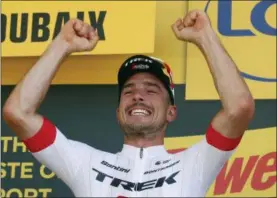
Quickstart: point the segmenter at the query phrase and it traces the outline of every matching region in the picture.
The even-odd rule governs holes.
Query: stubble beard
[[[130,139],[135,139],[140,138],[150,140],[154,139],[159,135],[165,130],[166,124],[165,122],[161,122],[161,123],[154,125],[136,124],[120,123],[120,126],[125,136]]]

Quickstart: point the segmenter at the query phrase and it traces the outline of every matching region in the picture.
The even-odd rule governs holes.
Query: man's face
[[[176,115],[176,107],[171,105],[168,92],[163,85],[161,81],[154,76],[148,73],[139,73],[132,76],[125,84],[123,88],[121,93],[121,97],[119,107],[117,111],[117,115],[120,125],[124,132],[128,136],[141,136],[154,135],[160,132],[165,131],[167,124],[175,119]]]

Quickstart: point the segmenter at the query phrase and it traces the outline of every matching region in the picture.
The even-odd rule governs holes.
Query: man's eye
[[[149,90],[146,92],[151,93],[158,93],[154,90]]]
[[[133,93],[130,91],[126,91],[125,90],[124,95]]]

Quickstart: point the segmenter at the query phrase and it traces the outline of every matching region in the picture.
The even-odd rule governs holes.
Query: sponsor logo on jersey
[[[97,173],[96,180],[100,182],[102,182],[106,179],[110,179],[110,186],[117,187],[117,188],[121,186],[124,189],[130,191],[140,191],[156,188],[162,187],[164,184],[171,185],[177,182],[175,179],[175,177],[180,171],[175,172],[168,176],[161,177],[157,179],[153,179],[148,181],[142,182],[137,182],[137,183],[120,179],[109,175],[102,172],[93,168],[91,169]]]
[[[180,160],[177,161],[167,166],[153,170],[150,171],[146,171],[144,174],[146,175],[147,174],[155,173],[166,169],[172,167],[180,162]]]
[[[131,170],[130,169],[122,168],[123,167],[113,165],[109,163],[104,160],[101,162],[101,164],[113,169],[117,170],[118,171],[127,173]]]

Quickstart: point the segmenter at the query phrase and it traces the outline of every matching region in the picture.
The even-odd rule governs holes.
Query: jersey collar
[[[141,148],[125,144],[124,143],[121,153],[122,154],[127,157],[132,158],[140,157],[141,158],[149,158],[161,156],[167,155],[169,154],[166,150],[164,146],[164,145],[153,146],[145,148]]]

